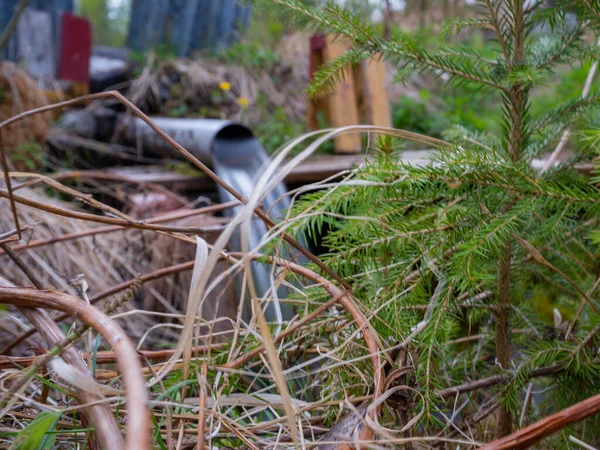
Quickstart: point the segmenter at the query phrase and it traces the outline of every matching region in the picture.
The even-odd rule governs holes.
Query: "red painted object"
[[[311,35],[310,42],[310,49],[311,51],[320,50],[325,48],[327,44],[326,39],[326,35],[321,33],[320,33],[312,36]]]
[[[90,81],[89,69],[92,45],[91,23],[85,19],[69,13],[63,13],[61,19],[58,79],[84,83],[88,86]]]

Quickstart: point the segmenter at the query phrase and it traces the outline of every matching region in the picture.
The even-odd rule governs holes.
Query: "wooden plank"
[[[8,25],[18,8],[19,0],[4,0],[0,2],[0,30],[4,30]],[[5,59],[13,61],[17,61],[17,46],[15,33],[13,32],[5,46],[0,51],[0,59]]]
[[[336,84],[333,90],[327,97],[327,108],[326,112],[328,125],[335,128],[357,125],[360,123],[357,100],[356,101],[354,78],[353,73],[348,73],[345,78]],[[357,133],[347,133],[335,137],[335,148],[337,153],[360,153],[362,150],[361,135]],[[333,34],[327,37],[327,44],[323,51],[323,60],[326,63],[344,54],[349,48],[349,44],[338,39]]]
[[[50,13],[52,17],[52,31],[53,41],[57,42],[58,30],[57,23],[59,15],[64,11],[72,12],[74,9],[74,0],[29,0],[27,7],[35,10],[44,11]],[[4,29],[14,13],[19,0],[0,0],[0,30]],[[0,49],[0,56],[13,61],[17,61],[18,54],[19,50],[17,44],[16,34],[15,32],[4,49]],[[53,48],[52,51],[56,60],[56,48]]]
[[[252,4],[248,4],[236,2],[236,7],[234,24],[229,34],[227,44],[230,45],[234,43],[239,41],[243,36],[244,31],[248,29],[250,22],[252,11]]]
[[[17,57],[19,64],[23,66],[28,73],[36,79],[45,80],[51,80],[55,78],[56,70],[56,63],[54,55],[54,43],[52,31],[52,17],[50,13],[29,8],[26,8],[23,13],[17,25],[16,34],[16,39],[18,52]]]
[[[235,23],[236,5],[236,0],[220,0],[220,14],[218,22],[217,35],[218,38],[216,42],[215,47],[219,49],[223,48],[227,45]]]
[[[211,191],[215,189],[214,183],[207,176],[197,175],[188,175],[166,170],[161,166],[134,166],[132,167],[105,170],[106,174],[113,174],[137,183],[161,184],[171,189],[183,192],[196,191]],[[330,155],[314,155],[297,166],[286,176],[285,182],[292,185],[299,185],[312,183],[320,181],[346,170],[350,170],[366,161],[371,160],[372,155],[362,154]],[[410,150],[402,153],[402,160],[416,166],[430,165],[432,156],[438,152],[435,150]],[[587,176],[591,176],[594,167],[594,163],[578,163],[573,167],[581,173]],[[538,169],[545,164],[545,160],[533,160],[531,166]],[[90,174],[98,174],[103,171],[91,171]]]
[[[390,107],[387,93],[385,85],[386,70],[385,61],[378,59],[370,59],[362,64],[364,77],[363,81],[365,112],[366,123],[378,126],[391,128],[392,124]]]
[[[130,20],[127,39],[127,46],[137,51],[145,51],[163,42],[165,30],[166,19],[168,15],[169,0],[133,0],[131,10],[134,11]]]
[[[134,166],[124,168],[108,169],[104,171],[88,171],[96,178],[102,178],[100,174],[105,173],[109,176],[105,179],[110,179],[110,175],[117,175],[123,180],[139,183],[161,184],[170,189],[183,192],[192,191],[211,191],[215,189],[214,183],[207,177],[202,175],[190,175],[166,170],[161,166]],[[360,154],[330,155],[315,155],[304,161],[294,168],[285,178],[286,183],[298,185],[317,182],[346,170],[350,170],[372,158],[369,154]],[[402,159],[416,165],[424,165],[429,164],[431,160],[432,150],[415,150],[403,152]],[[81,171],[83,175],[87,171]]]
[[[194,34],[191,41],[191,51],[210,48],[214,48],[218,39],[218,24],[220,13],[217,2],[210,0],[200,0],[200,2],[195,17],[195,27]]]
[[[237,40],[250,21],[251,7],[238,0],[133,0],[132,7],[133,14],[129,26],[127,41],[128,47],[138,51],[144,51],[161,44],[166,43],[173,48],[179,56],[188,56],[195,50],[220,48]]]

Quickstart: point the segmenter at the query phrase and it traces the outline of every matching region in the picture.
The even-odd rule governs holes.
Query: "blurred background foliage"
[[[117,47],[123,46],[125,42],[131,9],[131,4],[130,0],[76,0],[76,13],[81,16],[86,18],[92,22],[93,30],[93,41],[95,45]]]
[[[430,75],[422,75],[405,80],[404,85],[390,83],[390,97],[394,127],[438,137],[451,125],[460,125],[470,130],[498,135],[500,131],[500,101],[496,95],[469,84],[447,85],[442,73],[437,77]],[[499,52],[494,42],[488,40],[482,31],[454,34],[444,33],[442,24],[444,20],[472,16],[474,5],[461,0],[443,0],[439,2],[380,0],[340,0],[344,5],[372,23],[376,32],[391,35],[408,35],[430,47],[458,43],[465,51],[476,50],[492,60]],[[253,0],[254,11],[249,29],[243,40],[225,49],[200,54],[195,57],[214,59],[220,63],[244,67],[248,71],[262,71],[276,74],[275,67],[283,65],[293,66],[304,82],[308,81],[307,55],[303,58],[287,55],[289,41],[305,39],[300,48],[308,52],[308,37],[306,22],[296,16],[290,21],[289,11],[276,9],[271,2]],[[125,45],[127,25],[131,12],[131,0],[76,0],[77,13],[92,21],[95,44],[117,47]],[[297,119],[299,114],[290,114],[288,108],[273,107],[262,93],[251,105],[255,118],[259,115],[269,119],[250,123],[269,152],[273,152],[289,138],[307,131],[306,122]],[[547,84],[554,88],[536,90],[532,103],[535,108],[530,112],[535,116],[555,105],[579,96],[590,66],[589,61],[579,66],[561,65]],[[174,57],[174,53],[163,47],[152,49],[156,62]],[[579,118],[582,126],[592,128],[600,123],[598,113]],[[180,108],[173,114],[180,117],[190,114],[197,116],[199,112]],[[319,4],[322,0],[304,0],[305,4]],[[569,145],[576,147],[581,146],[574,138]],[[134,55],[138,61],[146,59],[146,55]],[[592,92],[598,91],[598,81],[594,81]]]

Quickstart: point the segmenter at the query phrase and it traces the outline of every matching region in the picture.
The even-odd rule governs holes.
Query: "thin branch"
[[[14,226],[16,233],[16,238],[12,235],[6,238],[2,239],[3,243],[21,239],[21,228],[19,222],[17,211],[12,189],[12,185],[10,177],[8,170],[8,165],[6,155],[4,148],[2,133],[0,128],[0,163],[2,167],[8,194],[8,197],[11,209],[11,212],[13,216]]]
[[[27,367],[33,364],[36,358],[35,356],[25,357],[15,357],[0,355],[0,369],[11,369],[23,367]],[[81,354],[84,359],[94,356],[96,365],[110,365],[118,362],[116,353],[112,351],[98,351],[93,355],[85,353]],[[149,361],[158,362],[166,361],[174,354],[174,350],[157,350],[153,351],[138,351],[138,354]],[[200,346],[192,347],[191,351],[193,355],[197,356],[202,355],[216,349],[224,348],[226,343],[216,343],[209,346]]]
[[[90,298],[90,304],[94,304],[101,300],[129,288],[138,281],[143,284],[149,281],[155,280],[166,276],[185,271],[192,270],[194,265],[194,261],[187,262],[167,267],[151,272],[137,278],[118,284]],[[6,354],[14,347],[38,331],[33,328],[16,337],[11,343],[10,343],[0,350],[0,354]],[[71,316],[67,312],[54,318],[57,324]]]
[[[12,246],[13,251],[27,250],[57,243],[69,241],[91,236],[126,230],[127,227],[119,225],[112,226],[100,227],[82,231],[70,233],[55,237],[46,239],[33,240],[26,243]],[[143,221],[146,224],[156,224],[166,222],[173,221],[198,215],[220,212],[234,207],[240,203],[236,201],[232,201],[226,203],[213,205],[205,207],[187,211],[176,212],[158,216]],[[0,250],[0,256],[5,252]]]
[[[587,399],[535,423],[510,435],[492,442],[483,446],[481,450],[517,450],[526,449],[538,443],[547,437],[570,425],[578,422],[594,415],[600,412],[600,394]]]
[[[22,387],[24,387],[38,371],[46,367],[49,362],[55,357],[63,353],[70,346],[76,342],[90,327],[87,325],[80,325],[63,340],[43,355],[34,358],[26,371],[16,382],[12,383],[9,390],[0,397],[0,408],[4,408],[13,396],[20,392]],[[132,286],[129,291],[116,301],[107,306],[105,310],[105,314],[109,314],[115,311],[122,304],[130,300],[139,284]]]
[[[565,335],[565,339],[569,337],[582,311],[584,306],[587,301],[585,296],[581,301],[576,312],[569,325]],[[591,298],[595,291],[600,285],[600,277],[598,277],[593,285],[587,293],[587,297]]]
[[[447,398],[485,388],[501,385],[505,385],[511,383],[512,377],[508,375],[496,375],[487,378],[466,383],[453,387],[444,389],[437,392],[438,395],[443,398]],[[559,373],[566,368],[566,364],[556,364],[558,365],[548,366],[533,370],[528,375],[528,379],[547,376]]]
[[[200,234],[204,231],[200,228],[188,227],[178,227],[164,226],[149,224],[144,221],[140,221],[116,218],[75,211],[58,207],[50,204],[31,199],[27,197],[17,194],[13,194],[12,197],[18,203],[51,213],[56,215],[85,221],[115,225],[127,228],[173,233]],[[4,189],[0,189],[0,197],[11,199],[10,193]]]
[[[19,268],[32,283],[37,289],[44,289],[44,287],[38,279],[33,274],[27,265],[23,261],[11,248],[7,243],[0,243],[0,247]]]

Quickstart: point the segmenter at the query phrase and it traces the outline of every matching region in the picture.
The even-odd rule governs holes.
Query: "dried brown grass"
[[[47,100],[43,92],[29,75],[13,63],[5,61],[0,63],[0,122],[22,112],[47,105]],[[1,131],[5,148],[12,154],[19,154],[19,158],[13,158],[13,167],[18,170],[27,168],[24,161],[28,160],[35,161],[37,156],[32,149],[32,144],[44,145],[51,121],[51,117],[48,113],[34,116],[26,120],[9,125]]]
[[[251,127],[266,119],[264,113],[278,107],[284,108],[289,117],[296,120],[304,120],[306,108],[306,100],[303,91],[308,74],[297,70],[304,65],[292,64],[281,64],[268,72],[264,69],[258,68],[248,69],[238,65],[225,63],[209,59],[192,60],[184,59],[166,60],[153,69],[154,61],[151,57],[147,62],[148,66],[130,84],[127,97],[146,114],[167,116],[176,115],[178,108],[184,108],[185,116],[224,119],[236,121],[242,120]],[[238,102],[238,98],[245,98],[251,106],[256,103],[260,95],[265,103],[259,108],[243,106]],[[225,92],[218,86],[223,82],[228,82],[232,88]],[[298,38],[290,42],[299,43]]]

